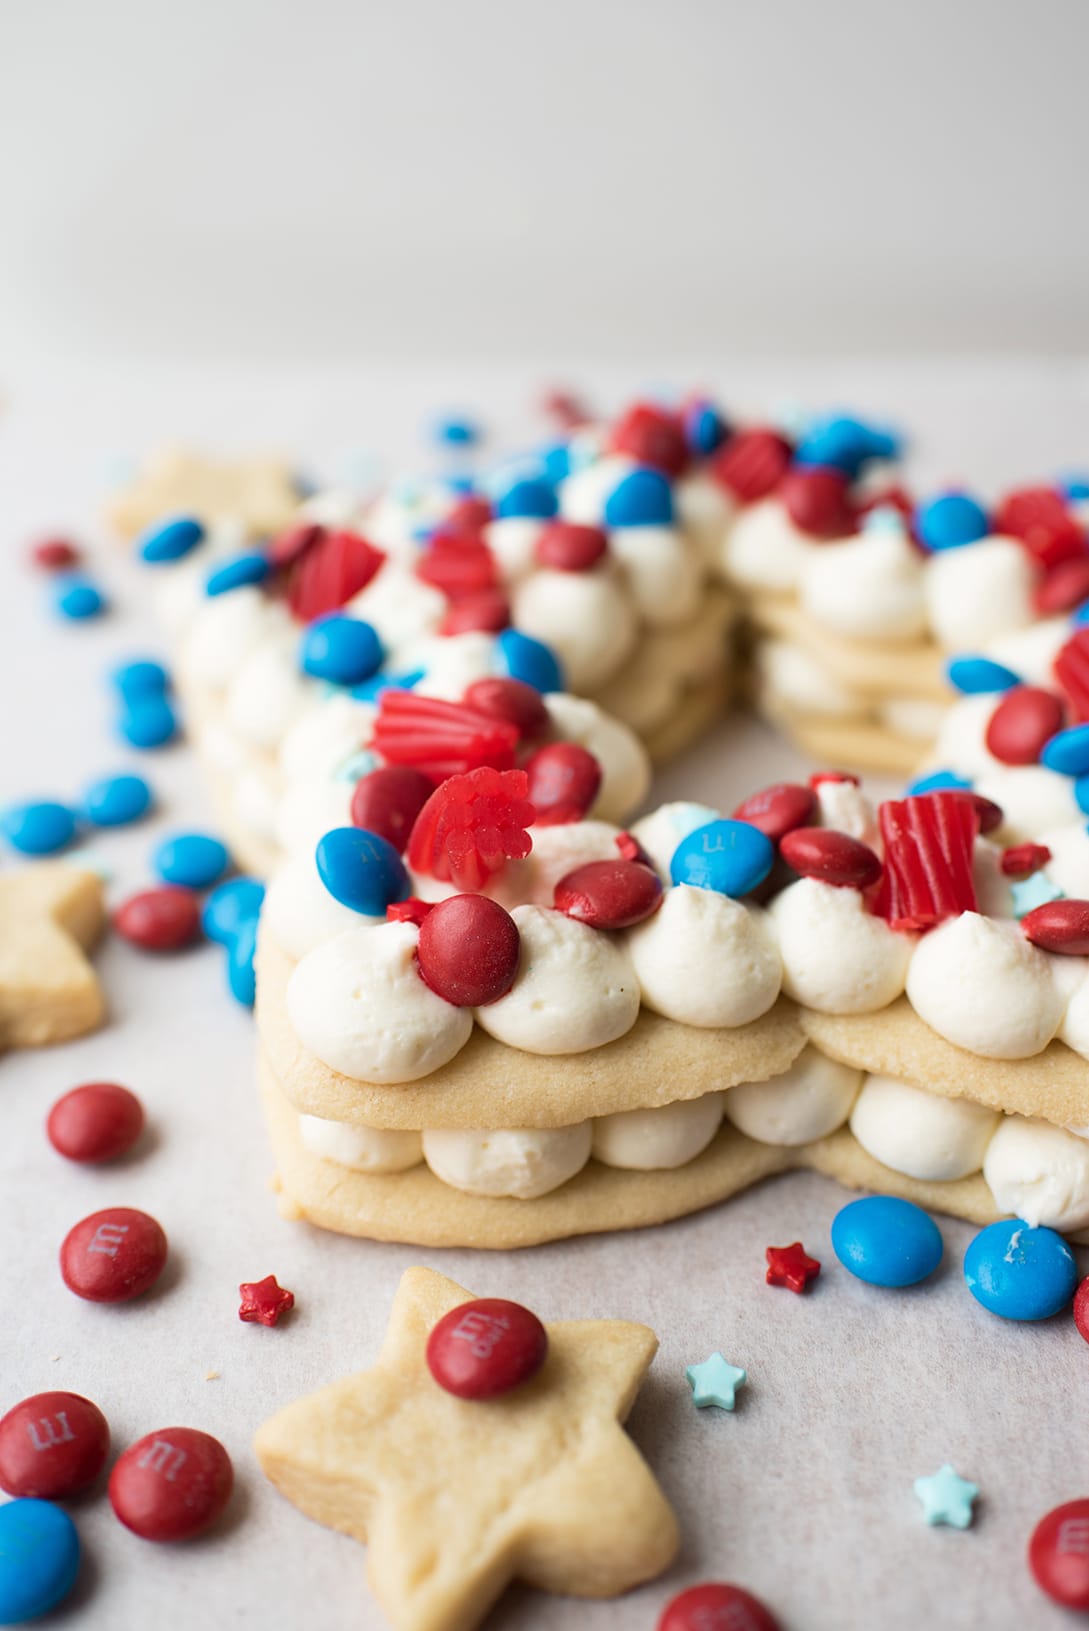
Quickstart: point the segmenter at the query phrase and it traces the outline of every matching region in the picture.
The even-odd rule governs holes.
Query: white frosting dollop
[[[861,893],[853,889],[836,887],[805,877],[782,891],[768,908],[777,931],[784,970],[783,988],[787,995],[818,1011],[839,1014],[872,1012],[888,1005],[904,990],[914,938],[891,930],[885,921],[867,912]]]
[[[371,738],[377,711],[373,704],[357,700],[345,692],[337,692],[318,701],[295,722],[284,736],[278,755],[280,768],[287,781],[299,781],[333,777],[341,765],[361,750]]]
[[[258,763],[241,768],[237,772],[231,792],[231,803],[235,818],[248,832],[270,841],[275,837],[276,818],[279,790],[273,775],[265,765]]]
[[[287,859],[270,880],[262,908],[262,927],[270,932],[277,943],[293,960],[298,961],[317,946],[348,930],[385,921],[359,914],[335,899],[325,887],[318,872],[313,848],[309,848]]]
[[[868,1153],[892,1170],[920,1180],[942,1181],[960,1179],[981,1169],[989,1141],[1001,1119],[999,1113],[965,1099],[945,1098],[887,1076],[874,1075],[867,1077],[850,1116],[850,1130]]]
[[[526,903],[543,907],[553,906],[555,886],[567,873],[588,862],[618,859],[620,853],[616,844],[621,829],[608,822],[587,820],[578,822],[530,828],[532,850],[524,860],[508,863],[491,883],[486,892],[509,910]]]
[[[906,985],[908,997],[919,1016],[945,1039],[984,1057],[1013,1059],[1029,1057],[1041,1051],[1056,1034],[1066,1006],[1045,954],[1029,942],[1015,922],[991,919],[974,912],[964,912],[921,937],[911,959]]]
[[[1043,869],[1050,880],[1068,897],[1074,899],[1089,899],[1089,833],[1083,816],[1081,820],[1055,829],[1037,831],[1036,841],[1046,846],[1052,854]]]
[[[638,627],[633,601],[625,583],[615,572],[607,569],[576,573],[545,569],[535,572],[516,588],[513,595],[514,622],[521,631],[548,644],[561,659],[566,689],[581,694],[602,685],[618,670],[635,645]]]
[[[615,488],[637,467],[635,461],[625,455],[610,454],[593,460],[571,474],[561,485],[559,491],[560,514],[568,521],[588,525],[601,525],[604,517],[606,501]]]
[[[742,1026],[768,1011],[779,995],[782,967],[775,938],[765,913],[714,891],[683,885],[667,889],[659,911],[627,934],[627,942],[645,1005],[670,1019],[702,1028]]]
[[[395,563],[387,562],[361,591],[346,604],[345,613],[369,623],[378,635],[387,656],[395,655],[402,646],[424,634],[435,632],[446,613],[447,601],[441,591],[417,578],[413,572],[398,568]]]
[[[620,562],[642,619],[651,626],[667,626],[686,622],[696,615],[701,595],[703,576],[695,549],[672,527],[647,526],[615,529],[610,533],[610,548],[615,558]]]
[[[520,581],[534,569],[536,545],[543,529],[540,519],[528,517],[508,517],[492,521],[484,528],[484,537],[496,560],[503,578],[508,583]]]
[[[794,1147],[826,1136],[846,1122],[862,1081],[862,1072],[825,1056],[807,1045],[787,1071],[768,1081],[739,1084],[725,1093],[724,1114],[741,1132],[759,1142]]]
[[[434,1175],[451,1187],[476,1195],[530,1200],[543,1196],[569,1180],[584,1167],[591,1154],[591,1122],[555,1129],[513,1129],[491,1130],[434,1129],[423,1132],[423,1155]]]
[[[1000,806],[1003,811],[1002,835],[1012,841],[1032,841],[1043,831],[1077,821],[1081,813],[1075,796],[1073,779],[1053,771],[1042,765],[999,766],[976,775],[973,781],[974,789]]]
[[[1031,623],[1024,628],[997,637],[989,643],[985,655],[1007,666],[1026,683],[1053,688],[1055,683],[1053,668],[1054,659],[1072,633],[1071,621],[1065,616],[1058,616]]]
[[[967,547],[938,551],[929,557],[924,576],[929,623],[940,645],[950,652],[979,651],[986,642],[1027,626],[1034,618],[1032,597],[1036,574],[1029,552],[1016,540],[1002,536],[991,536]]]
[[[651,767],[648,754],[634,731],[606,713],[594,702],[565,693],[551,693],[544,698],[555,735],[559,738],[585,747],[597,760],[602,772],[601,786],[591,813],[594,817],[609,821],[621,821],[645,799],[651,780]]]
[[[223,687],[264,637],[270,623],[270,603],[258,587],[246,586],[230,592],[207,598],[189,627],[181,648],[181,666],[201,684],[214,688]]]
[[[879,835],[874,807],[855,782],[823,780],[816,787],[818,806],[817,824],[828,829],[844,833],[872,847],[876,846]]]
[[[391,1173],[402,1172],[419,1164],[423,1160],[422,1137],[418,1131],[377,1129],[304,1114],[299,1115],[299,1132],[302,1143],[312,1153],[350,1169],[370,1173]]]
[[[1043,1120],[1012,1115],[1006,1118],[992,1137],[983,1165],[983,1174],[999,1211],[1021,1218],[1032,1227],[1044,1226],[1060,1230],[1080,1229],[1089,1223],[1089,1143]]]
[[[747,589],[786,592],[796,587],[813,546],[812,541],[794,525],[783,506],[777,499],[768,498],[741,508],[727,534],[723,544],[722,564],[729,580]]]
[[[226,713],[229,724],[245,740],[262,749],[275,750],[292,722],[299,716],[318,687],[300,671],[298,656],[298,637],[293,631],[286,636],[267,637],[243,661],[229,683],[226,694]]]
[[[665,884],[670,882],[670,870],[673,854],[683,839],[698,828],[721,818],[721,812],[709,806],[693,802],[679,801],[664,804],[632,825],[630,831],[642,847]]]
[[[926,624],[922,558],[902,532],[892,531],[866,534],[843,540],[822,543],[808,552],[801,569],[799,588],[802,608],[821,626],[845,637],[905,641],[923,634]]]
[[[976,837],[973,852],[973,881],[978,909],[984,916],[1010,919],[1015,916],[1015,908],[1010,879],[1001,871],[1002,849],[987,838]]]
[[[682,528],[696,545],[705,568],[709,571],[717,569],[722,556],[725,534],[736,512],[737,506],[724,487],[705,471],[697,469],[686,473],[674,484],[673,492],[677,517]]]
[[[284,789],[276,805],[274,823],[274,835],[282,851],[288,856],[305,851],[312,852],[322,836],[331,829],[351,826],[350,812],[354,785],[348,781],[321,780],[292,783]]]
[[[657,1108],[623,1111],[597,1118],[593,1124],[592,1152],[595,1159],[609,1166],[631,1170],[665,1170],[683,1166],[700,1154],[713,1139],[722,1122],[723,1098],[722,1093],[710,1093],[693,1100],[680,1101]]]

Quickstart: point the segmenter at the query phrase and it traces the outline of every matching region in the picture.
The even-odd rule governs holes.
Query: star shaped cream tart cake
[[[230,461],[213,459],[181,448],[165,448],[152,455],[134,477],[111,498],[106,512],[111,525],[126,539],[134,536],[163,518],[177,514],[194,515],[207,524],[235,522],[253,537],[280,530],[296,514],[301,498],[291,473],[284,461],[269,457]]]
[[[544,1590],[591,1598],[615,1596],[660,1574],[675,1556],[679,1537],[673,1512],[636,1447],[621,1427],[656,1350],[658,1340],[647,1326],[619,1321],[589,1320],[549,1324],[546,1362],[532,1380],[494,1400],[464,1400],[440,1388],[427,1367],[424,1350],[431,1330],[445,1313],[474,1297],[435,1271],[415,1267],[400,1282],[378,1364],[293,1403],[259,1428],[254,1447],[265,1474],[307,1516],[368,1543],[368,1579],[396,1631],[470,1631],[514,1578]]]
[[[85,953],[93,947],[105,927],[106,918],[102,884],[94,874],[63,863],[42,862],[10,872],[0,872],[0,1050],[61,1042],[94,1029],[104,1018],[104,1003],[99,985]]]

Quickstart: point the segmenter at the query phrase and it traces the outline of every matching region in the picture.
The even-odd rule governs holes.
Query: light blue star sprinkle
[[[869,534],[881,534],[906,535],[907,527],[905,518],[894,505],[879,505],[862,517],[861,532]]]
[[[915,1479],[913,1489],[923,1508],[924,1520],[931,1525],[943,1524],[964,1530],[972,1523],[973,1504],[980,1494],[978,1486],[958,1476],[948,1462],[935,1474]]]
[[[1024,879],[1011,881],[1010,890],[1016,916],[1019,920],[1040,905],[1064,898],[1064,892],[1059,888],[1041,871],[1036,871]]]
[[[730,1411],[734,1410],[737,1390],[747,1382],[746,1370],[730,1365],[717,1350],[705,1362],[687,1367],[685,1373],[692,1390],[693,1403],[699,1408],[713,1406]]]

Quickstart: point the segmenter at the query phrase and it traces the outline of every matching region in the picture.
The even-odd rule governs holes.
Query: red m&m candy
[[[819,538],[843,537],[853,529],[853,519],[849,502],[847,477],[839,470],[817,466],[807,467],[791,468],[780,483],[778,495],[795,526],[808,535]]]
[[[1038,762],[1041,750],[1049,739],[1064,727],[1064,709],[1061,700],[1051,692],[1038,687],[1018,686],[1007,692],[998,703],[986,727],[985,744],[991,754],[1004,763],[1018,765],[1033,765]]]
[[[548,1349],[547,1331],[537,1316],[523,1306],[505,1299],[481,1299],[462,1304],[447,1313],[431,1330],[426,1349],[426,1362],[433,1378],[443,1389],[463,1399],[482,1400],[499,1396],[529,1381],[543,1365]]]
[[[113,926],[121,936],[142,949],[157,951],[177,950],[193,942],[200,933],[200,905],[198,897],[191,890],[175,885],[166,885],[133,895],[113,913]]]
[[[166,1263],[168,1248],[166,1235],[156,1220],[140,1210],[129,1208],[110,1208],[89,1215],[71,1228],[60,1249],[61,1275],[69,1289],[86,1300],[103,1303],[125,1302],[143,1294],[157,1281]]]
[[[552,521],[545,526],[538,537],[535,547],[535,556],[538,564],[546,568],[570,572],[584,572],[594,569],[607,553],[608,544],[605,532],[598,527],[563,521]]]
[[[550,727],[550,716],[539,691],[522,681],[503,678],[483,678],[470,684],[464,695],[463,702],[478,711],[515,726],[522,742],[543,734]]]
[[[554,903],[556,909],[579,921],[603,930],[617,930],[632,926],[648,918],[661,904],[663,893],[660,879],[646,864],[626,859],[586,862],[565,875],[555,886]]]
[[[32,559],[35,565],[46,571],[65,571],[77,566],[81,560],[81,552],[72,542],[62,537],[48,537],[35,544],[32,551]]]
[[[75,1494],[93,1484],[105,1465],[110,1439],[108,1423],[98,1407],[80,1395],[64,1391],[52,1391],[31,1396],[17,1404],[0,1419],[0,1487],[14,1497],[59,1500]]]
[[[362,777],[354,789],[350,808],[351,824],[386,839],[400,854],[404,851],[416,819],[433,790],[433,783],[423,772],[406,765],[389,765],[377,769]]]
[[[691,1587],[674,1598],[666,1607],[659,1621],[658,1631],[779,1631],[778,1623],[764,1606],[753,1596],[739,1587],[728,1583],[712,1582]]]
[[[1046,575],[1035,591],[1033,605],[1040,616],[1050,616],[1071,610],[1089,597],[1089,555],[1063,560]]]
[[[680,417],[655,403],[635,402],[621,417],[614,428],[610,440],[611,451],[626,454],[641,464],[651,466],[674,478],[682,473],[688,461],[688,449]]]
[[[73,1161],[92,1164],[110,1161],[126,1153],[137,1141],[144,1127],[144,1111],[139,1099],[127,1089],[116,1083],[87,1083],[71,1090],[56,1101],[49,1114],[46,1125],[48,1139],[58,1153]]]
[[[511,623],[510,600],[500,588],[487,588],[467,594],[450,605],[439,624],[439,634],[445,637],[471,632],[499,633]]]
[[[589,812],[599,791],[602,777],[599,762],[584,748],[571,742],[557,742],[545,746],[536,751],[525,764],[528,780],[528,798],[534,809],[536,825],[557,825],[580,820]]]
[[[1040,904],[1021,919],[1021,930],[1031,942],[1047,952],[1077,956],[1089,956],[1089,901],[1072,899],[1060,899]]]
[[[1039,1521],[1030,1539],[1028,1550],[1029,1567],[1038,1585],[1054,1601],[1067,1608],[1084,1611],[1089,1610],[1089,1499],[1077,1499],[1053,1509]]]
[[[233,1485],[233,1469],[229,1455],[221,1443],[209,1434],[186,1427],[169,1427],[147,1435],[125,1450],[112,1470],[108,1487],[109,1498],[118,1519],[141,1538],[162,1542],[183,1541],[202,1533],[218,1519],[229,1499]]]
[[[818,807],[818,799],[813,788],[791,783],[772,784],[747,798],[733,811],[733,819],[748,822],[776,843],[788,832],[794,828],[807,825],[812,819]]]
[[[496,1001],[511,989],[519,967],[520,939],[518,928],[510,914],[501,905],[482,895],[467,893],[450,897],[435,904],[421,922],[417,952],[419,970],[426,984],[438,995],[457,1006],[476,1007]]]
[[[833,886],[866,889],[878,881],[883,871],[881,859],[869,846],[843,833],[819,827],[800,827],[786,833],[780,842],[780,855],[787,865],[804,877],[809,877]]]

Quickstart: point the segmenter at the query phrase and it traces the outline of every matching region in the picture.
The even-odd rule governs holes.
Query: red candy
[[[287,571],[323,539],[327,530],[319,524],[312,522],[303,522],[289,528],[272,540],[268,548],[268,558],[275,571]]]
[[[1060,899],[1042,904],[1021,918],[1020,927],[1027,939],[1044,950],[1053,953],[1077,956],[1089,956],[1089,900]]]
[[[551,721],[547,708],[537,690],[523,681],[500,678],[483,678],[471,683],[465,691],[463,700],[466,705],[493,718],[503,720],[513,725],[518,732],[520,741],[526,741],[542,734],[549,729]]]
[[[621,858],[626,861],[636,862],[653,870],[653,862],[640,842],[629,831],[622,831],[615,837],[615,843]]]
[[[165,885],[144,891],[132,896],[114,911],[112,920],[114,929],[124,938],[144,950],[157,951],[177,950],[192,943],[200,934],[200,903],[195,893],[181,886]]]
[[[1051,851],[1047,846],[1033,843],[1025,843],[1008,847],[1001,853],[1000,868],[1003,875],[1016,878],[1024,878],[1036,871],[1051,859]]]
[[[561,388],[554,388],[545,392],[541,399],[540,405],[543,412],[558,421],[561,427],[566,430],[573,430],[590,422],[592,415],[585,405],[573,391]]]
[[[963,799],[970,803],[974,809],[978,820],[980,833],[986,835],[1001,826],[1004,819],[1003,811],[999,805],[980,794],[966,790],[951,790],[950,797]]]
[[[517,729],[508,722],[466,704],[421,696],[409,691],[392,689],[382,692],[373,733],[373,747],[389,764],[416,767],[435,782],[485,766],[498,770],[512,769],[519,738]]]
[[[851,773],[839,770],[825,770],[811,773],[808,779],[808,786],[816,791],[823,784],[827,783],[838,784],[848,784],[858,787],[860,783],[859,777]]]
[[[1034,608],[1040,616],[1049,616],[1071,610],[1089,597],[1089,555],[1063,561],[1048,573],[1037,587],[1034,594]]]
[[[657,468],[672,478],[680,476],[688,461],[688,450],[682,426],[677,416],[654,404],[634,403],[621,417],[613,429],[610,439],[610,450],[628,456],[641,464]]]
[[[352,824],[383,837],[403,854],[416,819],[433,790],[433,783],[423,772],[406,765],[388,765],[370,772],[357,783],[352,796],[350,815]]]
[[[1006,764],[1032,765],[1037,763],[1044,744],[1064,726],[1064,710],[1061,700],[1050,691],[1030,686],[1017,686],[1004,694],[991,716],[986,729],[985,744],[989,753]]]
[[[1048,1512],[1037,1524],[1028,1545],[1028,1563],[1035,1580],[1045,1594],[1064,1607],[1082,1611],[1089,1610],[1089,1499],[1079,1499],[1064,1504]]]
[[[247,1323],[259,1323],[267,1327],[275,1327],[281,1317],[293,1309],[295,1302],[294,1294],[288,1289],[280,1287],[273,1274],[257,1282],[240,1284],[239,1289],[241,1300],[238,1319]]]
[[[455,1006],[476,1007],[495,1002],[511,989],[519,968],[520,936],[514,920],[504,908],[484,895],[460,894],[436,903],[421,925],[417,951],[419,973],[432,991]]]
[[[78,565],[82,558],[80,550],[67,539],[55,537],[41,540],[32,548],[32,561],[40,569],[51,572],[68,570]]]
[[[589,812],[599,791],[602,777],[600,763],[584,748],[571,742],[556,742],[540,748],[526,761],[525,768],[528,778],[528,796],[536,813],[536,825],[558,825],[580,820]]]
[[[467,594],[449,606],[439,625],[438,632],[445,637],[471,632],[499,633],[511,623],[510,603],[505,593],[496,587]]]
[[[548,1351],[547,1331],[537,1316],[521,1305],[504,1299],[481,1299],[458,1305],[439,1320],[430,1333],[425,1356],[431,1375],[440,1387],[462,1399],[477,1400],[494,1398],[526,1383],[541,1369]]]
[[[667,1605],[658,1623],[658,1631],[780,1631],[779,1624],[759,1601],[741,1588],[727,1583],[714,1582],[695,1586],[681,1593]]]
[[[882,874],[882,863],[878,856],[868,845],[843,833],[818,827],[800,827],[785,834],[780,844],[780,856],[800,876],[813,878],[830,885],[864,890],[876,883]]]
[[[103,1414],[93,1403],[80,1395],[63,1391],[49,1391],[24,1399],[0,1419],[0,1487],[12,1496],[56,1501],[75,1495],[95,1482],[106,1462],[110,1441],[109,1426]]]
[[[811,1282],[819,1275],[821,1266],[820,1261],[807,1255],[801,1242],[795,1242],[784,1248],[766,1247],[766,1284],[778,1287],[785,1287],[797,1294],[802,1294]]]
[[[853,530],[854,519],[848,495],[849,489],[847,477],[838,470],[815,466],[793,468],[787,471],[779,487],[778,495],[795,526],[808,535],[824,539],[842,537]]]
[[[385,555],[361,536],[345,530],[331,531],[320,529],[319,536],[309,541],[302,555],[290,572],[288,598],[291,611],[298,620],[306,623],[337,610],[358,593],[373,579],[385,560]]]
[[[50,1143],[63,1156],[72,1161],[94,1164],[110,1161],[126,1153],[137,1141],[144,1127],[144,1111],[139,1099],[127,1089],[117,1084],[103,1082],[86,1084],[72,1089],[55,1102],[47,1118],[46,1129]]]
[[[464,534],[479,535],[482,530],[492,519],[492,507],[488,500],[478,495],[471,495],[460,498],[442,520],[442,532],[449,534]]]
[[[128,1208],[108,1208],[85,1217],[70,1230],[60,1248],[61,1277],[72,1292],[88,1301],[104,1303],[126,1302],[143,1294],[156,1282],[165,1267],[168,1249],[166,1235],[157,1221],[142,1211]]]
[[[1089,721],[1089,629],[1080,628],[1062,648],[1053,662],[1053,671],[1071,707],[1075,724]]]
[[[434,903],[427,902],[417,897],[409,897],[401,901],[390,903],[386,909],[387,922],[409,922],[419,927],[433,908]]]
[[[170,1427],[148,1434],[129,1447],[115,1464],[108,1483],[108,1496],[118,1519],[139,1537],[156,1542],[185,1541],[205,1531],[220,1517],[233,1488],[233,1467],[226,1449],[214,1437],[192,1428]]]
[[[789,831],[810,822],[818,807],[818,801],[813,789],[792,783],[780,783],[768,787],[746,798],[733,812],[733,819],[746,822],[756,827],[767,837],[776,843]]]
[[[461,891],[479,890],[510,859],[525,859],[532,847],[527,828],[533,824],[536,814],[527,797],[528,779],[524,771],[481,768],[463,775],[452,776],[433,793],[414,825],[407,852],[411,870],[451,882]]]
[[[1068,509],[1064,497],[1053,488],[1021,489],[1008,495],[998,508],[992,523],[993,533],[1016,537],[1047,570],[1087,552],[1084,532]]]
[[[451,536],[439,532],[434,535],[415,569],[417,577],[437,588],[452,600],[493,588],[497,580],[497,566],[491,551],[482,538],[460,533]]]
[[[660,906],[663,897],[662,886],[656,874],[646,865],[631,859],[590,861],[565,874],[554,887],[554,907],[566,915],[597,929],[616,930],[626,928],[645,920]]]
[[[1076,1328],[1085,1340],[1089,1343],[1089,1275],[1079,1283],[1073,1302],[1073,1312]]]
[[[535,547],[535,559],[541,567],[570,572],[584,572],[594,569],[607,553],[608,543],[605,532],[598,527],[563,521],[552,521],[545,526],[539,535]]]
[[[981,813],[973,796],[953,791],[940,791],[896,801],[886,801],[879,806],[878,815],[884,848],[885,868],[881,896],[876,909],[894,929],[922,931],[977,907],[972,867],[974,839],[980,830]]]
[[[741,432],[731,437],[709,462],[710,473],[740,502],[751,503],[768,495],[777,488],[791,462],[792,450],[789,443],[779,433],[766,429],[755,429]]]

